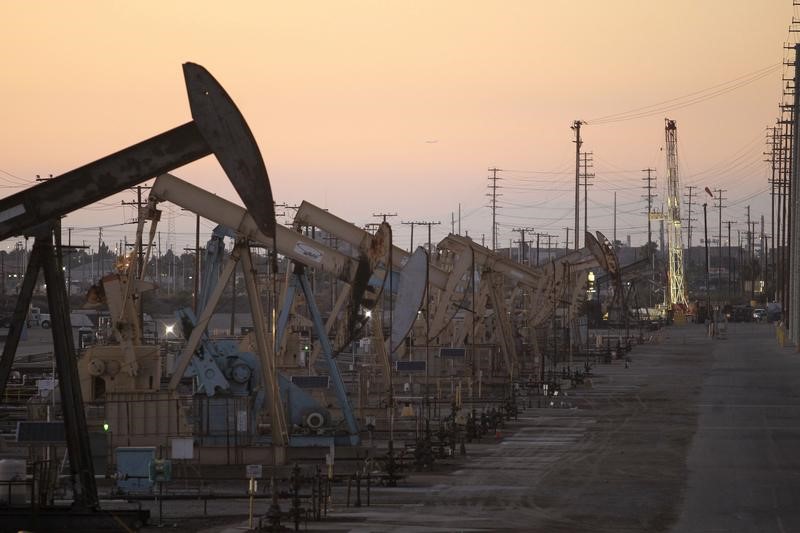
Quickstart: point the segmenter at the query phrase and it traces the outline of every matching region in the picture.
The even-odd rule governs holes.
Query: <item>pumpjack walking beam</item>
[[[45,221],[55,219],[166,172],[185,165],[213,153],[228,176],[257,224],[269,236],[274,234],[275,219],[273,202],[265,165],[257,145],[244,119],[221,85],[200,65],[186,63],[183,67],[193,121],[180,126],[8,197],[0,201],[0,241],[19,234]]]
[[[0,396],[4,391],[39,267],[44,267],[53,324],[54,345],[60,381],[69,456],[76,489],[76,504],[96,509],[98,500],[92,469],[91,455],[71,335],[68,302],[61,271],[52,245],[55,223],[41,229],[41,225],[154,177],[213,153],[226,173],[262,232],[272,238],[275,234],[274,206],[266,168],[257,145],[246,122],[227,93],[208,71],[196,64],[185,63],[183,69],[192,117],[192,121],[67,173],[0,200],[0,241],[16,235],[35,233],[36,239],[30,264],[15,310],[14,319],[0,363]]]

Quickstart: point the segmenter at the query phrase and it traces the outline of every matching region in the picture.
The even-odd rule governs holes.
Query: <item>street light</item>
[[[709,250],[708,243],[707,220],[707,203],[703,203],[704,227],[704,236],[705,258],[705,282],[706,304],[706,313],[710,314],[710,304],[709,281]]]

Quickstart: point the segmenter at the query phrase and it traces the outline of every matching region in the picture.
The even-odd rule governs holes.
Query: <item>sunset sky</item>
[[[501,167],[500,244],[507,246],[514,227],[526,226],[564,238],[564,226],[573,226],[574,148],[571,122],[584,119],[584,149],[593,152],[596,178],[589,194],[589,227],[611,234],[613,191],[618,192],[618,239],[643,244],[646,234],[641,168],[657,168],[660,201],[664,196],[664,117],[677,120],[682,183],[728,189],[724,219],[744,222],[745,205],[770,219],[764,129],[774,124],[781,95],[782,60],[793,10],[791,0],[650,0],[475,2],[205,2],[197,1],[78,2],[8,1],[0,3],[2,66],[0,89],[0,194],[10,194],[33,183],[35,175],[57,175],[190,120],[180,65],[187,60],[202,64],[223,84],[247,119],[265,158],[276,201],[295,205],[306,199],[360,225],[375,221],[373,213],[394,212],[395,239],[407,247],[410,220],[442,221],[434,230],[434,242],[449,232],[451,216],[462,204],[462,231],[490,243],[491,215],[486,198],[488,167]],[[134,212],[119,205],[135,196],[128,192],[69,216],[63,224],[74,227],[73,240],[96,244],[98,225],[110,239],[133,238],[133,226],[114,226],[133,219]],[[213,157],[174,172],[241,204]],[[700,103],[632,120],[597,123],[598,118],[700,92]],[[178,248],[192,241],[193,217],[174,208],[163,219],[174,217]],[[749,81],[735,90],[709,98],[715,86],[736,80]]]

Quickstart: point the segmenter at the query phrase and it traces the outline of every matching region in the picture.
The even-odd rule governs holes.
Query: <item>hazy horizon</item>
[[[487,167],[502,168],[499,247],[518,237],[515,226],[558,235],[562,247],[566,226],[573,227],[574,165],[573,120],[584,120],[583,149],[593,152],[595,179],[589,193],[589,228],[611,236],[613,193],[617,191],[617,239],[645,242],[646,223],[642,168],[656,168],[659,202],[664,197],[664,117],[677,120],[682,184],[726,189],[726,220],[744,220],[744,205],[751,204],[754,219],[770,217],[764,128],[775,124],[781,93],[783,47],[794,10],[790,1],[678,1],[667,4],[616,0],[608,2],[398,3],[347,2],[304,4],[245,2],[223,10],[212,2],[159,2],[3,3],[0,8],[6,27],[0,42],[5,50],[0,163],[0,186],[7,195],[34,184],[35,175],[60,174],[189,120],[190,116],[180,66],[185,60],[203,64],[229,92],[247,120],[265,157],[276,202],[294,205],[305,199],[359,225],[375,221],[372,213],[391,212],[396,242],[407,248],[410,229],[399,222],[419,219],[442,222],[432,230],[434,243],[444,237],[461,203],[463,233],[491,242],[491,214],[487,206]],[[136,197],[126,192],[68,216],[63,227],[73,227],[73,243],[96,244],[99,225],[112,242],[133,234],[133,209],[119,205]],[[212,157],[173,172],[227,198],[242,204]],[[597,119],[699,92],[698,103],[638,118],[604,123]],[[194,242],[194,217],[173,207],[165,212],[160,229],[166,235],[169,217],[174,219],[176,248]],[[709,237],[716,235],[716,214],[709,213]],[[730,81],[730,92],[713,90]],[[204,220],[206,234],[214,225]]]

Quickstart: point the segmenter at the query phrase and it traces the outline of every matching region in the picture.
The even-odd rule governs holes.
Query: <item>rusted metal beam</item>
[[[190,122],[103,158],[0,200],[0,240],[23,233],[43,221],[52,220],[119,192],[161,173],[189,163],[211,153],[210,149],[194,123]]]
[[[0,360],[0,398],[3,397],[23,329],[26,325],[27,316],[33,293],[41,266],[41,255],[38,248],[34,248],[29,257],[27,267],[15,308],[11,323]]]
[[[88,431],[81,390],[71,326],[69,305],[61,263],[56,255],[52,233],[58,227],[57,225],[45,235],[37,235],[34,245],[40,255],[46,284],[56,365],[59,377],[59,386],[69,459],[70,471],[74,481],[74,495],[76,507],[86,509],[97,509],[99,504]]]

